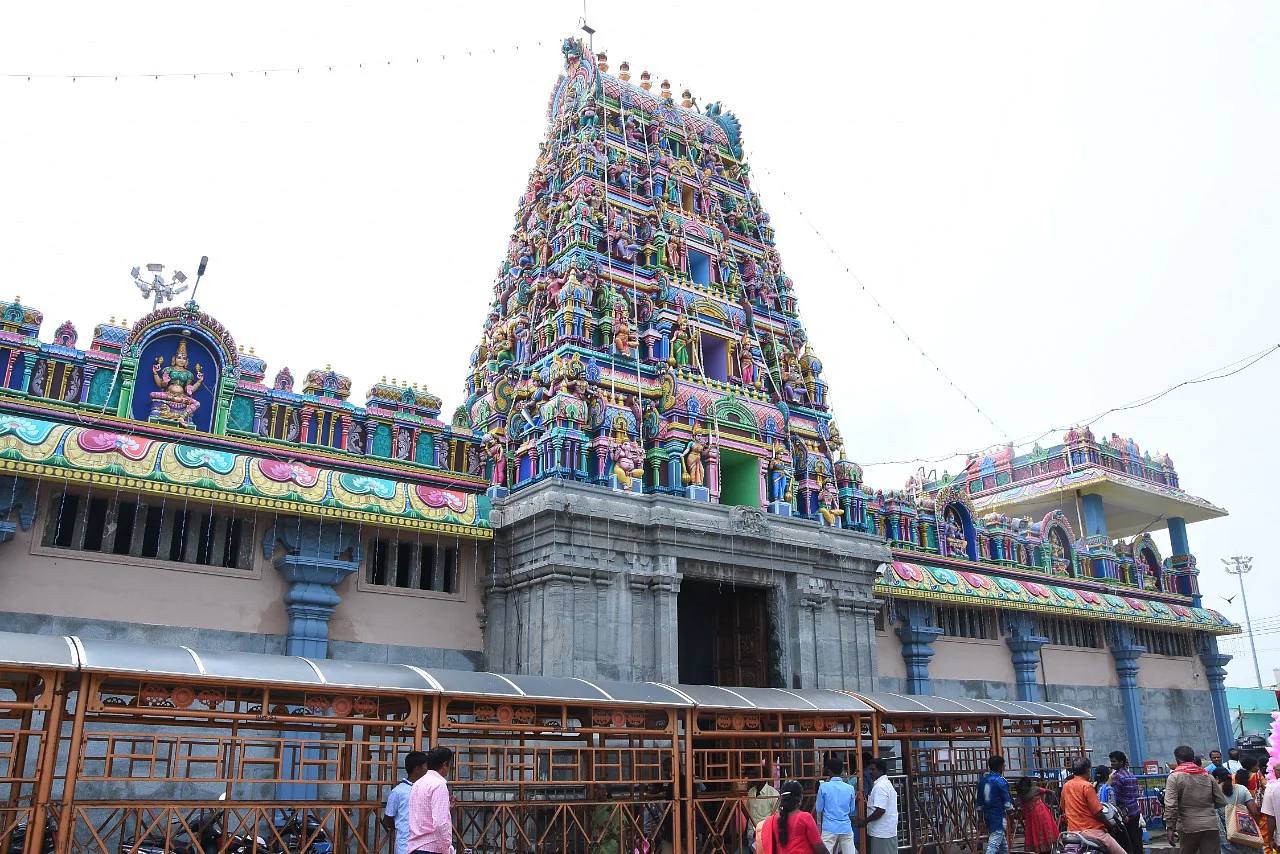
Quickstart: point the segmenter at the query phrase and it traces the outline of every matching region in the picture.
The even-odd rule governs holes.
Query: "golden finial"
[[[328,371],[332,371],[331,363],[326,363],[326,367],[325,370]]]
[[[646,70],[641,72],[640,84],[641,88],[646,91],[650,90],[652,86],[651,77],[650,73]]]
[[[116,319],[114,315],[112,315],[109,320],[109,325],[115,325],[116,323]]]
[[[382,375],[381,380],[381,382],[385,384],[388,380],[386,375]]]
[[[619,79],[626,83],[631,79],[629,62],[623,61],[619,67]]]
[[[129,323],[128,319],[123,319],[120,324],[124,327],[128,327]]]
[[[245,348],[243,344],[239,344],[238,347],[238,351],[240,354],[244,354],[245,350]]]
[[[682,93],[682,99],[681,106],[685,108],[691,108],[693,104],[691,92],[688,88],[685,88]]]
[[[250,355],[256,355],[256,347],[252,345],[249,347]]]
[[[664,79],[660,85],[660,94],[663,100],[670,102],[672,100],[671,87],[669,80]]]
[[[14,303],[16,304],[20,304],[21,302],[21,297],[19,296],[15,296]]]
[[[391,384],[394,385],[398,385],[398,383],[397,379],[393,376],[391,380]]]
[[[604,73],[608,71],[608,67],[607,56],[605,52],[600,52],[597,56],[597,65],[600,72]]]
[[[413,390],[417,391],[418,389],[418,382],[413,382],[412,385]]]

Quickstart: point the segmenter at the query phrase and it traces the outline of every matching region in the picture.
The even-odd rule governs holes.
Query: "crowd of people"
[[[987,830],[985,854],[1011,854],[1007,830],[1011,816],[1020,818],[1024,850],[1030,854],[1050,854],[1063,832],[1090,841],[1109,854],[1145,854],[1141,784],[1123,751],[1112,751],[1107,765],[1095,767],[1083,756],[1067,770],[1068,776],[1057,793],[1031,777],[1018,780],[1015,797],[1004,774],[1004,757],[993,755],[977,785],[976,804]],[[799,780],[778,781],[771,761],[764,762],[761,779],[745,791],[742,803],[744,850],[756,854],[857,854],[858,830],[865,830],[867,854],[896,854],[899,835],[898,793],[889,775],[889,760],[863,753],[863,778],[847,774],[842,758],[832,755],[825,760],[826,779],[819,784],[812,812],[800,809],[805,793]],[[1183,854],[1280,854],[1280,782],[1268,785],[1265,765],[1232,749],[1225,761],[1220,751],[1211,751],[1207,764],[1188,746],[1179,746],[1165,784],[1162,813],[1169,845]],[[446,747],[408,753],[405,760],[405,777],[390,792],[382,822],[394,841],[394,854],[453,854],[452,802],[446,785],[454,754]]]

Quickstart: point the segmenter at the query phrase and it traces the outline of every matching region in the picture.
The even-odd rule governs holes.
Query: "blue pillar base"
[[[783,501],[774,501],[767,504],[767,512],[780,516],[789,517],[793,515],[793,507],[791,503]]]
[[[491,499],[499,499],[507,497],[510,493],[510,490],[506,487],[494,485],[487,489],[485,494]]]
[[[695,485],[691,485],[686,488],[686,497],[692,500],[697,501],[705,502],[709,503],[711,499],[710,492],[708,488],[704,486]]]

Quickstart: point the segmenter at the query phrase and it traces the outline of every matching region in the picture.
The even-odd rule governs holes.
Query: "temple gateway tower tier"
[[[830,415],[821,365],[798,317],[793,284],[783,271],[768,218],[751,186],[737,119],[716,105],[697,112],[687,91],[678,106],[665,80],[655,94],[646,72],[635,86],[625,66],[616,78],[573,39],[563,45],[567,67],[550,100],[548,132],[519,208],[480,344],[473,353],[466,402],[454,422],[481,435],[497,529],[494,572],[486,591],[486,645],[491,667],[513,672],[785,687],[873,688],[873,580],[889,553],[882,540],[860,532],[860,468],[842,458],[841,438]]]

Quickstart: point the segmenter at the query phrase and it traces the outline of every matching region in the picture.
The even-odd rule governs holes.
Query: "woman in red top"
[[[760,826],[758,841],[761,854],[829,854],[828,850],[822,843],[820,833],[812,814],[798,810],[802,797],[802,787],[798,781],[793,780],[782,783],[779,801],[780,812],[766,819]]]
[[[1026,849],[1037,854],[1048,854],[1059,835],[1058,823],[1044,799],[1045,790],[1037,785],[1029,778],[1024,778],[1019,782],[1018,790]]]

